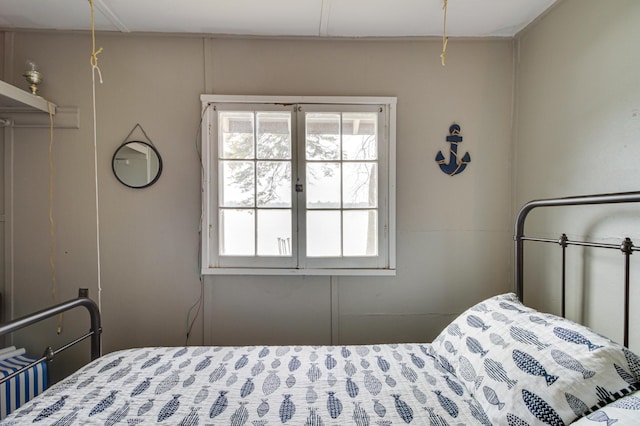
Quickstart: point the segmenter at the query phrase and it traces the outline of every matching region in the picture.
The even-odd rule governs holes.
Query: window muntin
[[[307,186],[306,197],[307,225],[306,254],[310,257],[358,257],[378,255],[377,209],[378,205],[378,151],[377,136],[378,114],[374,112],[367,113],[331,112],[324,113],[310,112],[305,114],[305,170]]]
[[[239,102],[238,97],[203,95],[204,120],[203,133],[203,153],[207,152],[205,167],[205,224],[208,231],[203,237],[203,273],[233,273],[370,274],[376,271],[393,271],[395,267],[393,248],[395,240],[393,202],[390,192],[394,186],[392,137],[390,133],[394,123],[395,98],[376,98],[394,101],[390,104],[338,103]]]
[[[218,209],[219,215],[218,226],[220,230],[218,252],[219,256],[291,256],[291,251],[283,250],[283,241],[290,245],[292,234],[292,181],[291,112],[267,111],[221,111],[217,113],[219,147],[218,158]]]

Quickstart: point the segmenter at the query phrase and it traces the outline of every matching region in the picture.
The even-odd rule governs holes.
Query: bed
[[[515,240],[516,264],[514,293],[498,294],[465,310],[431,342],[344,346],[146,347],[121,350],[97,358],[10,415],[2,424],[10,425],[35,424],[67,425],[76,424],[276,425],[280,424],[303,425],[494,425],[635,424],[640,424],[640,358],[626,347],[566,318],[534,310],[522,303],[522,243],[530,238],[524,236],[524,218],[535,206],[640,202],[640,192],[539,201],[526,204],[517,218]],[[100,322],[92,317],[92,330],[86,335],[99,342]],[[625,327],[625,342],[628,334],[628,321]],[[629,254],[635,249],[630,243]]]

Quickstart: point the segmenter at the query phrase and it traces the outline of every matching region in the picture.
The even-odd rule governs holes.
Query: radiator
[[[9,414],[31,399],[44,391],[47,387],[47,367],[45,362],[41,362],[18,375],[0,386],[0,420],[5,418]],[[36,360],[26,355],[24,349],[16,349],[13,347],[0,350],[0,377],[5,377],[25,366]]]

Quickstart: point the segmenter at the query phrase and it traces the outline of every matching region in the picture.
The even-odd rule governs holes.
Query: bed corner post
[[[90,340],[91,344],[91,360],[93,361],[101,356],[101,334],[102,332],[100,314],[99,309],[95,302],[89,298],[89,290],[86,288],[78,288],[78,298],[86,299],[84,303],[82,303],[88,310],[90,317],[91,328],[90,330],[91,336]]]
[[[523,254],[524,249],[522,240],[521,235],[514,235],[515,253],[515,260],[514,289],[519,300],[523,302]]]
[[[534,206],[527,202],[520,210],[517,215],[515,223],[514,242],[514,289],[518,298],[522,302],[524,302],[524,296],[523,281],[524,277],[523,273],[524,261],[524,243],[523,239],[524,235],[524,225],[525,219],[528,213]]]

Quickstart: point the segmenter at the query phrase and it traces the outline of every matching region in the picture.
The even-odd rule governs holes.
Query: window
[[[374,275],[393,274],[395,269],[395,98],[346,98],[340,97],[292,98],[202,95],[203,113],[203,202],[202,269],[204,274],[283,274]]]

